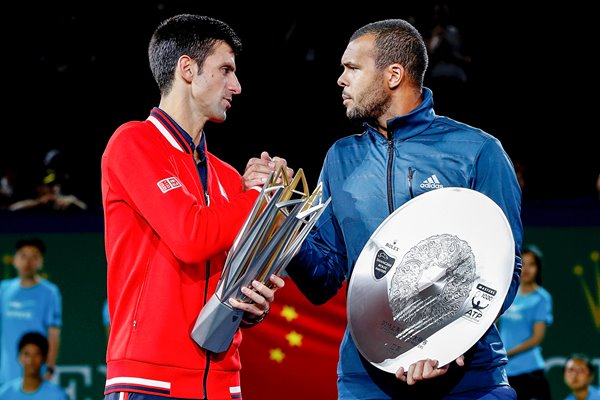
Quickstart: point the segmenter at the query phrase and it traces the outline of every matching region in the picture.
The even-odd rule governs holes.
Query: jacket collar
[[[162,126],[157,126],[161,132],[174,147],[189,154],[193,154],[194,150],[194,145],[192,137],[174,120],[164,111],[157,107],[154,107],[151,111],[150,115],[147,119],[156,125],[157,121]],[[200,145],[204,147],[204,141],[202,141]],[[204,135],[202,135],[203,139]]]
[[[433,107],[433,99],[432,92],[429,88],[423,87],[422,92],[423,99],[417,108],[406,114],[395,117],[387,121],[387,126],[393,140],[405,140],[419,134],[429,127],[435,118],[435,113]],[[378,131],[371,125],[365,122],[365,126],[371,131]]]

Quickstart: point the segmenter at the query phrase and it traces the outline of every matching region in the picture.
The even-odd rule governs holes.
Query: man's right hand
[[[399,368],[395,375],[400,380],[410,385],[412,385],[420,381],[433,378],[444,375],[448,370],[450,364],[448,364],[438,368],[438,361],[431,359],[424,359],[416,362],[410,365],[408,371],[405,371],[403,367]],[[460,355],[455,361],[458,366],[463,367],[464,365],[464,355]]]
[[[242,179],[243,191],[246,191],[255,186],[262,186],[267,180],[270,174],[278,170],[282,165],[289,179],[293,178],[294,169],[287,167],[287,162],[285,159],[278,157],[271,158],[268,152],[263,151],[259,159],[254,157],[249,160],[246,166]]]

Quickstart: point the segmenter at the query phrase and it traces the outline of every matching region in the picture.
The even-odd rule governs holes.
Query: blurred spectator
[[[62,322],[62,300],[60,291],[56,285],[40,276],[39,271],[43,266],[46,247],[42,240],[37,238],[17,240],[13,264],[17,271],[17,277],[0,281],[0,384],[21,376],[23,371],[18,362],[17,354],[19,341],[25,332],[39,332],[48,338],[49,344],[49,349],[46,361],[45,378],[50,379],[53,375],[58,354],[60,334]]]
[[[522,252],[522,266],[521,281],[517,295],[509,308],[500,318],[499,326],[501,338],[507,350],[508,357],[507,372],[509,383],[516,390],[518,400],[547,400],[551,399],[549,383],[545,375],[545,361],[542,355],[541,344],[544,338],[547,327],[553,323],[553,309],[552,298],[549,292],[542,287],[542,253],[536,246],[525,246]]]
[[[571,391],[571,394],[566,397],[565,400],[600,400],[600,388],[592,385],[592,383],[595,377],[594,367],[590,359],[587,355],[580,353],[573,353],[567,360],[564,367],[564,381]]]
[[[30,332],[23,335],[18,344],[18,360],[22,367],[24,372],[22,377],[13,379],[0,387],[0,400],[67,400],[66,392],[57,384],[44,380],[41,373],[42,368],[47,358],[49,347],[48,339],[38,332]]]
[[[430,35],[426,41],[427,49],[430,57],[429,59],[431,67],[429,73],[434,80],[443,79],[453,80],[462,83],[466,83],[468,78],[465,66],[470,63],[471,59],[462,53],[462,41],[461,34],[458,28],[451,23],[449,8],[447,4],[439,3],[434,5],[433,16],[433,26]]]
[[[451,23],[449,6],[444,3],[436,3],[433,7],[433,25],[429,33],[424,35],[429,57],[429,66],[427,74],[428,85],[436,95],[436,111],[456,118],[465,117],[466,85],[468,81],[468,76],[466,68],[471,62],[471,58],[463,53],[462,37],[458,27]]]
[[[47,182],[45,181],[36,187],[37,197],[30,199],[26,199],[18,201],[9,205],[8,209],[11,211],[33,209],[37,211],[58,211],[79,210],[83,210],[87,209],[87,204],[74,195],[66,195],[62,193],[60,184],[55,181]]]
[[[106,340],[108,340],[110,333],[110,319],[108,307],[108,303],[107,299],[105,299],[102,312],[102,317],[103,325],[105,330]]]
[[[530,194],[531,190],[530,179],[528,168],[528,164],[521,160],[513,160],[513,163],[518,182],[521,189],[522,197],[522,203],[524,203],[530,199]]]
[[[10,204],[14,201],[16,180],[16,172],[13,168],[9,167],[5,167],[0,170],[0,210],[5,209]]]
[[[76,196],[70,193],[68,186],[69,182],[69,174],[66,169],[65,162],[61,153],[58,150],[54,149],[48,152],[44,159],[44,170],[43,177],[36,185],[36,195],[32,198],[28,198],[14,202],[8,206],[9,211],[30,210],[48,212],[58,211],[62,212],[83,210],[87,209],[87,204]]]
[[[514,163],[515,171],[517,178],[518,182],[522,192],[524,192],[525,187],[526,183],[526,166],[523,162],[519,161],[515,161]]]

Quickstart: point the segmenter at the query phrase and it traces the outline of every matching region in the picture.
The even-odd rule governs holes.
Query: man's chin
[[[361,122],[366,120],[367,118],[361,115],[351,112],[347,112],[346,115],[349,120],[353,122]]]

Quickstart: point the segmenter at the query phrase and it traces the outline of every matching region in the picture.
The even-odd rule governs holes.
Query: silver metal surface
[[[428,358],[438,360],[440,366],[451,362],[475,344],[495,320],[511,282],[515,255],[513,235],[504,213],[490,198],[476,191],[464,188],[441,188],[421,195],[403,205],[383,221],[367,242],[356,263],[349,285],[347,307],[350,332],[361,354],[376,367],[394,374],[401,366],[407,369],[414,362]]]
[[[245,286],[253,290],[252,281],[256,280],[268,286],[270,285],[269,277],[273,274],[280,275],[307,236],[310,230],[331,200],[322,201],[322,187],[320,183],[311,195],[308,190],[303,170],[299,169],[293,179],[289,182],[283,168],[269,177],[227,256],[226,262],[215,292],[205,307],[201,310],[191,334],[192,338],[202,347],[214,352],[221,352],[227,350],[240,323],[242,313],[229,304],[228,299],[235,298],[242,302],[251,303],[250,299],[241,292],[241,288]]]

